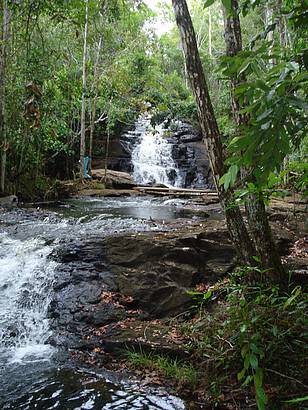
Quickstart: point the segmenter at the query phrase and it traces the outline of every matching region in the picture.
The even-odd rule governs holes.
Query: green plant
[[[296,392],[299,396],[305,394],[304,385],[301,379],[305,371],[303,362],[303,358],[307,352],[307,334],[305,330],[308,321],[307,314],[307,295],[301,287],[292,285],[292,276],[288,291],[282,290],[277,287],[267,286],[258,282],[258,278],[262,271],[253,267],[242,267],[227,278],[223,279],[205,292],[193,292],[194,305],[198,307],[198,318],[192,322],[190,327],[186,325],[182,327],[183,331],[190,336],[189,351],[195,354],[195,361],[208,363],[206,371],[212,375],[209,384],[214,383],[217,390],[224,389],[226,385],[231,384],[232,377],[241,383],[241,391],[249,395],[252,388],[258,409],[284,409],[285,398],[294,398]],[[222,375],[226,370],[229,374],[227,379],[222,379]],[[277,398],[278,391],[282,396]],[[276,397],[272,392],[276,390]]]
[[[193,387],[197,386],[198,375],[196,370],[190,365],[185,363],[177,358],[173,359],[167,356],[159,355],[154,354],[135,351],[128,351],[127,353],[128,361],[131,367],[152,370],[157,370],[162,373],[165,377],[169,377],[175,380],[180,384],[186,383]]]

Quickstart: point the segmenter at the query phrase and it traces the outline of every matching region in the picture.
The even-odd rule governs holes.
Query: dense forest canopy
[[[40,2],[30,1],[4,2],[1,11],[2,20],[1,89],[1,147],[5,173],[2,190],[19,192],[34,181],[37,189],[46,184],[45,177],[70,178],[77,169],[79,150],[85,15],[85,1],[64,1]],[[255,135],[254,144],[260,150],[253,155],[252,147],[243,160],[248,162],[252,154],[260,169],[264,167],[266,179],[273,167],[279,168],[286,154],[294,153],[294,159],[303,158],[305,147],[304,91],[306,82],[305,66],[307,60],[304,25],[307,19],[303,2],[241,2],[241,12],[244,52],[232,62],[225,57],[223,17],[220,2],[193,0],[189,2],[200,52],[219,125],[227,140],[231,138],[230,152],[250,144],[251,135]],[[181,47],[170,2],[114,1],[89,1],[85,102],[86,124],[86,140],[89,145],[90,122],[95,121],[95,134],[118,133],[125,125],[131,125],[146,102],[152,103],[156,121],[174,118],[196,121],[196,109],[187,81]],[[246,74],[248,82],[236,91],[249,105],[246,109],[256,117],[247,136],[239,141],[233,138],[235,127],[231,117],[230,100],[227,77],[235,71]],[[98,155],[103,154],[104,148],[94,144],[94,152]],[[265,157],[260,149],[261,144],[267,152]],[[270,115],[276,123],[267,120]],[[278,145],[279,151],[271,150]],[[229,160],[235,165],[237,160]]]

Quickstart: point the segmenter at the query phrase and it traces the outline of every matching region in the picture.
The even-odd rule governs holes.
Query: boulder
[[[0,206],[6,206],[4,207],[11,206],[16,206],[18,203],[18,197],[14,195],[10,195],[8,196],[0,197]]]
[[[120,293],[130,296],[136,301],[138,307],[156,317],[166,317],[184,311],[189,305],[191,301],[187,291],[199,281],[209,282],[217,280],[223,274],[232,269],[235,253],[229,242],[226,230],[221,232],[177,235],[147,233],[149,234],[129,235],[106,239],[104,249],[107,264],[114,275]]]
[[[133,179],[131,175],[125,172],[116,171],[110,170],[108,168],[106,178],[107,176],[106,185],[109,187],[111,187],[115,189],[130,189],[136,186],[136,184]],[[105,177],[105,170],[103,169],[96,169],[92,170],[92,177],[95,179],[104,179]]]

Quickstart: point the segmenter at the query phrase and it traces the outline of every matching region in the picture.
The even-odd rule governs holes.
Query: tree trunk
[[[6,112],[6,100],[5,85],[6,79],[7,51],[9,36],[9,21],[8,0],[3,0],[3,20],[1,41],[2,43],[0,59],[0,142],[1,156],[0,185],[0,189],[3,193],[5,191],[6,173],[7,149],[8,149],[7,135]]]
[[[204,74],[197,46],[196,38],[193,26],[186,2],[185,0],[172,0],[176,20],[180,33],[187,71],[188,76],[197,106],[199,120],[202,131],[204,142],[207,148],[214,180],[220,201],[225,213],[228,227],[231,238],[236,248],[238,256],[243,263],[249,263],[254,253],[254,249],[250,239],[241,214],[239,208],[231,204],[231,191],[225,192],[223,187],[219,185],[219,179],[225,174],[224,156],[222,142]]]
[[[272,234],[268,219],[266,213],[265,205],[262,197],[253,194],[250,199],[247,201],[246,206],[249,227],[253,238],[256,249],[262,265],[267,271],[262,279],[265,282],[275,282],[284,285],[287,281],[287,276],[281,262],[281,259],[278,253]]]
[[[264,202],[262,196],[253,194],[249,196],[246,204],[246,208],[249,228],[254,242],[257,253],[264,268],[269,269],[268,277],[279,282],[284,282],[286,276],[272,236],[271,230],[266,213]],[[225,34],[226,50],[227,55],[231,57],[236,56],[242,49],[242,40],[240,20],[238,13],[238,0],[231,0],[233,13],[228,15],[224,9]],[[249,117],[240,113],[241,107],[238,99],[235,94],[235,88],[240,84],[246,81],[245,76],[241,75],[239,78],[235,76],[231,78],[230,82],[233,117],[238,127],[242,125],[248,125]]]
[[[105,165],[104,180],[105,188],[107,184],[107,179],[108,163],[109,153],[110,135],[110,131],[108,127],[107,129],[106,147],[105,150]]]
[[[92,170],[92,166],[93,144],[93,140],[95,128],[95,117],[96,113],[97,97],[97,93],[98,71],[98,66],[100,57],[100,53],[102,44],[102,38],[100,38],[97,50],[96,59],[95,59],[93,75],[93,81],[92,94],[95,94],[92,96],[91,111],[90,133],[89,148],[89,165],[90,175],[91,175]]]
[[[84,164],[85,152],[85,138],[86,128],[85,124],[86,108],[86,91],[87,69],[87,46],[88,26],[89,4],[89,0],[86,0],[85,24],[84,31],[84,40],[83,61],[83,65],[82,88],[82,98],[81,121],[81,126],[80,149],[80,176],[83,180],[85,172]]]
[[[208,44],[209,54],[212,58],[212,17],[211,10],[209,7],[208,11],[209,15],[209,19],[208,34]]]

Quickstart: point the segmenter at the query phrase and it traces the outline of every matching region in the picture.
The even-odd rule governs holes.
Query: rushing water
[[[151,117],[145,113],[138,120],[135,125],[135,130],[131,133],[138,137],[139,141],[135,146],[132,153],[132,161],[134,168],[133,177],[137,184],[153,184],[158,183],[175,186],[182,186],[182,182],[179,170],[176,165],[172,156],[172,144],[168,143],[164,135],[166,131],[163,124],[153,127],[151,124]]]
[[[101,237],[120,232],[164,229],[163,221],[181,217],[185,211],[185,202],[146,199],[142,198],[106,199],[95,199],[71,200],[57,207],[48,210],[28,209],[18,209],[0,212],[0,398],[0,408],[7,409],[163,409],[186,409],[182,401],[159,390],[141,387],[126,380],[119,380],[106,373],[92,373],[86,369],[79,369],[72,367],[65,353],[57,350],[48,344],[51,334],[47,312],[52,297],[53,281],[60,266],[50,256],[54,250],[62,246],[68,241]]]
[[[40,240],[34,239],[23,241],[11,238],[5,233],[0,233],[0,289],[1,293],[0,302],[0,348],[4,349],[8,362],[21,362],[29,357],[47,357],[52,349],[45,343],[50,335],[47,317],[47,310],[50,302],[53,276],[57,264],[47,258],[53,249]]]

